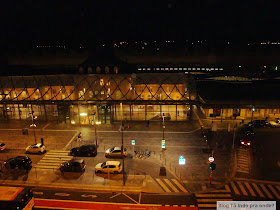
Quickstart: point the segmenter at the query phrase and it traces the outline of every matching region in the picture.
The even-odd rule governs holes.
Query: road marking
[[[260,184],[260,185],[263,190],[267,195],[268,197],[272,199],[273,197],[270,193],[265,187],[263,184]]]
[[[225,188],[227,192],[231,192],[231,191],[228,185],[225,185]]]
[[[96,198],[98,196],[94,195],[83,195],[85,194],[81,195],[81,197],[87,197]]]
[[[71,144],[74,139],[76,139],[76,138],[80,132],[78,131],[77,131],[68,143],[63,149],[64,150],[66,150],[70,144]],[[98,132],[100,132],[99,130]]]
[[[264,195],[255,183],[252,183],[252,184],[256,190],[258,194],[262,197],[266,197]]]
[[[174,183],[182,190],[180,191],[187,192],[189,191],[183,187],[176,179],[172,179],[173,183]]]
[[[244,195],[248,195],[248,194],[243,186],[241,182],[238,181],[237,183],[241,190],[243,194]]]
[[[198,197],[214,197],[212,198],[219,197],[231,197],[231,195],[229,194],[195,194],[197,198]]]
[[[167,184],[175,191],[173,192],[179,192],[177,188],[167,179],[164,179]]]
[[[216,204],[198,204],[198,207],[216,207]]]
[[[33,194],[39,195],[43,195],[43,192],[41,192],[33,191]]]
[[[234,199],[225,199],[217,198],[215,199],[197,199],[197,202],[213,202],[216,201],[214,202],[218,201],[222,201],[220,200],[225,201],[231,201]]]
[[[272,181],[258,180],[254,179],[240,178],[234,178],[234,180],[245,181],[252,182],[256,182],[270,184],[280,185],[280,182]]]
[[[235,182],[230,181],[232,182],[230,182],[235,193],[235,194],[240,195],[240,194],[234,183]]]
[[[248,189],[252,196],[256,196],[256,195],[252,189],[248,182],[244,182],[244,183]]]
[[[43,131],[50,123],[47,124],[47,125],[42,128]]]
[[[60,196],[66,197],[71,195],[67,193],[56,193],[53,195]]]
[[[278,199],[280,199],[280,196],[279,195],[271,185],[268,185],[268,186],[273,193],[276,197]]]
[[[156,179],[156,180],[160,185],[166,192],[171,192],[166,186],[160,179]]]

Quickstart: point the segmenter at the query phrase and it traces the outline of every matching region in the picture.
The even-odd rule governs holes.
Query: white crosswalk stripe
[[[175,179],[170,179],[172,180],[166,179],[162,179],[156,178],[155,180],[161,187],[165,192],[183,192],[187,193],[188,192],[187,189],[185,189],[181,183]]]
[[[50,151],[46,153],[44,157],[39,161],[35,167],[37,168],[44,169],[58,169],[61,163],[71,160],[73,157],[68,155],[69,152],[68,151],[60,150],[50,150]]]
[[[238,148],[237,153],[237,172],[246,173],[248,174],[250,171],[250,155],[249,150],[243,147],[239,147],[241,148]]]
[[[227,185],[225,187],[228,191],[228,189],[233,193],[237,195],[246,196],[251,196],[265,198],[272,199],[276,199],[280,200],[280,185],[274,184],[276,185],[267,184],[263,183],[245,182],[238,181],[236,182],[232,181]]]
[[[216,209],[217,205],[217,201],[233,201],[233,200],[230,193],[214,193],[208,192],[210,193],[199,193],[195,194],[198,208],[201,209]]]

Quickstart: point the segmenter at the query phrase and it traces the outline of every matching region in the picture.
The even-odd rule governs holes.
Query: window
[[[93,92],[91,91],[89,91],[89,97],[92,98],[93,98]]]
[[[100,86],[103,86],[104,84],[104,79],[100,79]]]
[[[167,87],[166,91],[169,92],[170,91],[170,87]]]
[[[102,96],[104,93],[104,91],[101,91]]]
[[[98,91],[95,91],[95,95],[98,95]]]
[[[45,91],[46,92],[48,92],[49,87],[48,89],[46,86]]]
[[[110,93],[110,89],[109,87],[107,91],[108,93],[109,95]]]

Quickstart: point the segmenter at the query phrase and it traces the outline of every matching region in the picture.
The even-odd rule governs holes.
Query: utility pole
[[[34,120],[38,117],[34,116],[34,111],[33,111],[29,114],[31,114],[32,121],[32,125],[29,126],[32,127],[33,127],[34,134],[35,144],[37,144],[36,135],[35,129],[36,125],[34,122]]]
[[[122,143],[121,150],[123,166],[122,175],[123,173],[123,186],[125,186],[125,170],[124,155],[124,151],[123,138],[123,134],[124,126],[122,121],[121,127],[122,125],[121,129],[122,137]]]

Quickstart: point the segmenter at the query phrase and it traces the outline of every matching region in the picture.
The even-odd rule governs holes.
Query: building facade
[[[184,121],[189,119],[191,114],[192,105],[198,103],[198,98],[195,89],[194,80],[191,75],[187,75],[183,73],[174,74],[170,73],[145,73],[141,74],[89,74],[67,75],[48,75],[18,76],[0,77],[0,119],[18,119],[23,120],[31,117],[31,111],[40,120],[64,122],[75,124],[90,124],[94,122],[105,124],[113,123],[114,121],[129,120],[127,121],[161,120],[163,115],[166,120],[177,121]]]

